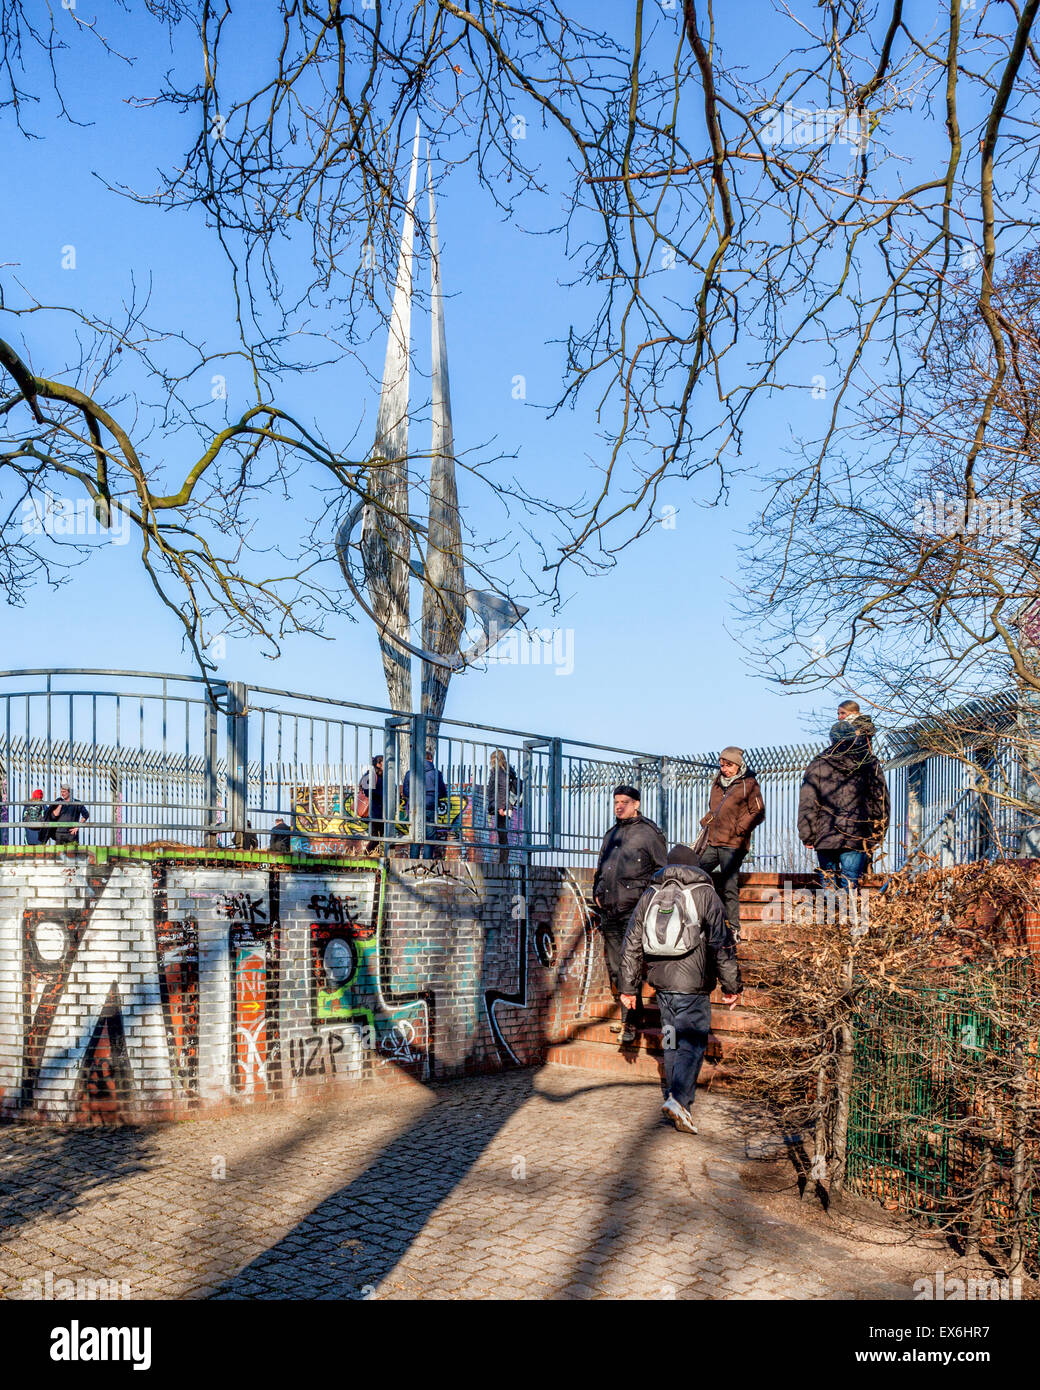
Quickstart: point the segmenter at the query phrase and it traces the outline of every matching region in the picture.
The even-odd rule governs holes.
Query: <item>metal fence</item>
[[[852,1191],[922,1217],[958,1238],[970,1254],[984,1247],[1015,1273],[1040,1271],[1040,1194],[1036,1185],[1040,1138],[1037,1128],[1039,1008],[1035,959],[1026,959],[989,971],[968,967],[938,985],[924,982],[899,994],[871,994],[860,1000],[855,1032],[854,1072],[850,1103],[846,1185]]]
[[[659,824],[669,841],[694,841],[718,765],[717,754],[671,756],[447,719],[430,729],[422,716],[400,716],[384,708],[227,681],[208,683],[199,677],[93,669],[0,672],[0,843],[25,843],[24,809],[37,789],[50,805],[65,781],[90,814],[79,839],[92,844],[132,846],[161,840],[202,847],[268,847],[271,831],[288,834],[296,852],[322,852],[350,840],[373,843],[400,840],[427,854],[449,840],[478,854],[567,864],[588,863],[613,820],[611,790],[620,781],[640,786],[642,813]],[[880,867],[897,870],[914,846],[934,842],[938,855],[959,860],[1017,852],[1019,822],[998,797],[977,795],[968,763],[928,747],[927,731],[919,727],[878,737],[875,750],[885,763],[893,811]],[[747,760],[759,777],[767,810],[766,822],[755,833],[745,868],[808,872],[814,863],[797,835],[797,799],[804,768],[823,744],[748,749]],[[1016,790],[1021,776],[1013,740],[1014,702],[1003,696],[979,705],[974,744],[984,744],[992,785]],[[359,815],[358,786],[377,755],[384,758],[385,803],[382,814]],[[488,803],[496,752],[510,775],[507,803],[498,809]],[[427,815],[427,747],[431,754],[431,811]],[[405,781],[420,794],[403,798]]]

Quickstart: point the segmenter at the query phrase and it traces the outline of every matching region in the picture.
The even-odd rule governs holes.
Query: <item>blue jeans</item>
[[[429,838],[424,844],[412,844],[409,849],[409,858],[429,860],[443,857],[443,848],[440,842],[446,837],[446,832],[439,830],[427,830]]]
[[[819,879],[821,888],[857,888],[860,880],[867,867],[869,856],[864,852],[849,850],[826,850],[818,849]]]
[[[706,994],[691,994],[657,991],[656,998],[661,1014],[666,1080],[671,1097],[688,1109],[693,1104],[697,1081],[708,1043],[711,1010],[710,997]]]

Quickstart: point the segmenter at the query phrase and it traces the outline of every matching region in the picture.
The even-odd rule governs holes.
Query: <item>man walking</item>
[[[636,907],[624,940],[619,980],[622,1002],[632,1007],[643,973],[654,988],[661,1014],[667,1093],[661,1110],[682,1133],[697,1134],[690,1112],[710,1032],[710,995],[717,981],[722,985],[724,1002],[732,1009],[739,1001],[742,985],[733,936],[725,920],[722,904],[707,873],[700,869],[691,848],[677,844],[668,855],[666,867],[656,875]]]
[[[817,854],[821,888],[856,889],[869,861],[870,853],[884,839],[889,820],[889,796],[880,762],[870,751],[867,737],[848,721],[837,721],[830,730],[831,745],[809,763],[803,778],[798,807],[798,832],[803,843]]]
[[[710,788],[708,813],[700,822],[703,832],[703,843],[698,842],[697,860],[698,866],[714,877],[716,889],[723,902],[726,918],[736,941],[740,941],[739,869],[748,851],[751,833],[766,817],[760,788],[754,773],[747,767],[742,749],[730,745],[719,756],[719,771]]]
[[[603,839],[593,886],[593,898],[601,913],[600,927],[603,934],[605,959],[612,991],[618,998],[618,976],[624,939],[630,916],[653,875],[666,863],[667,849],[662,833],[654,823],[640,814],[640,792],[634,786],[623,784],[615,788],[613,800],[616,822]],[[620,1032],[622,1045],[635,1041],[639,1007],[638,999],[632,1004],[622,1006],[622,1020],[611,1025],[611,1031]]]
[[[51,833],[55,844],[74,844],[78,842],[79,825],[89,819],[89,814],[83,805],[71,800],[71,789],[69,784],[61,784],[58,801],[48,807],[45,818],[46,823],[58,823],[59,827]]]

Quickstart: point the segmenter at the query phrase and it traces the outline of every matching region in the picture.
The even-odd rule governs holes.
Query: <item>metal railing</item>
[[[63,781],[91,816],[78,838],[95,845],[133,846],[159,841],[214,848],[269,848],[271,834],[287,835],[296,852],[324,852],[351,843],[404,842],[415,853],[434,853],[449,840],[479,856],[569,864],[589,863],[613,820],[611,792],[620,781],[640,787],[642,813],[659,824],[670,842],[695,840],[718,765],[717,754],[677,757],[444,718],[434,730],[421,715],[401,716],[385,708],[278,689],[187,676],[97,669],[0,672],[0,843],[23,844],[34,828],[23,815],[35,789],[52,805]],[[974,792],[971,767],[951,755],[932,752],[920,727],[879,736],[875,748],[885,765],[893,810],[880,867],[892,871],[942,827],[956,860],[1017,852],[1018,818],[997,798]],[[768,812],[756,833],[744,868],[809,872],[815,861],[797,837],[797,802],[803,771],[822,743],[747,750],[747,762],[757,773]],[[1000,696],[978,714],[979,736],[988,739],[992,784],[1016,790],[1021,776],[1014,747],[1003,736],[1014,716],[1014,703]],[[361,780],[378,755],[384,758],[384,802],[359,815]],[[496,806],[495,762],[504,762],[505,796]],[[426,748],[432,753],[431,797],[426,796]]]

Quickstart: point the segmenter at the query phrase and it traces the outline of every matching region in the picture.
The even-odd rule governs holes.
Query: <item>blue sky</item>
[[[787,392],[747,435],[740,476],[722,506],[700,507],[695,484],[672,483],[662,494],[662,505],[677,509],[602,577],[566,579],[567,602],[559,614],[531,613],[537,627],[562,631],[554,663],[492,666],[454,680],[447,713],[458,718],[651,750],[682,752],[803,740],[807,718],[837,701],[786,695],[750,674],[731,629],[730,604],[742,572],[736,546],[759,497],[755,468],[768,466],[812,403],[807,380],[803,401]],[[150,322],[189,330],[212,347],[233,344],[227,268],[197,216],[140,207],[106,190],[101,179],[151,189],[157,163],[173,164],[189,133],[188,117],[129,110],[125,98],[154,84],[171,57],[154,43],[155,28],[102,5],[111,38],[138,59],[131,69],[109,57],[64,62],[62,72],[70,108],[86,127],[61,122],[50,100],[27,118],[44,140],[29,141],[7,134],[4,183],[20,192],[0,209],[5,287],[16,277],[44,303],[75,303],[92,313],[115,313],[132,280],[153,286]],[[563,335],[581,292],[562,287],[575,276],[558,241],[527,235],[500,215],[462,172],[439,187],[438,203],[457,452],[517,453],[512,467],[533,491],[570,497],[591,487],[607,452],[592,415],[592,399],[549,419],[542,408],[560,389]],[[39,583],[24,607],[5,609],[6,667],[91,666],[182,672],[193,670],[178,630],[136,565],[134,548],[100,544],[58,593]],[[385,696],[375,637],[367,626],[342,619],[329,624],[330,641],[290,637],[279,660],[267,660],[250,641],[229,639],[219,665],[221,676],[383,705]],[[370,446],[377,393],[357,363],[346,360],[331,370],[285,383],[279,398],[331,438]],[[29,351],[37,372],[54,371],[69,351],[70,323],[36,315],[15,325],[5,316],[5,331]],[[460,474],[461,501],[476,523],[497,532],[507,526],[471,480]],[[260,521],[272,531],[303,524],[309,508],[296,496],[287,503],[273,496]],[[194,456],[186,439],[152,441],[175,474]],[[428,360],[429,319],[416,304],[412,330],[420,371]],[[377,333],[363,353],[366,369],[379,377],[385,338]],[[245,387],[228,368],[229,414]],[[527,402],[512,398],[516,374],[527,378]],[[412,447],[425,448],[429,424],[416,424]],[[62,269],[62,247],[75,246],[76,269]],[[425,383],[420,377],[412,393],[417,407],[423,402]],[[72,35],[74,60],[90,41]]]

